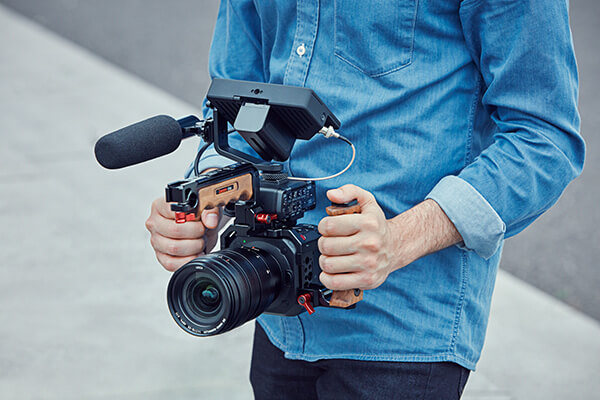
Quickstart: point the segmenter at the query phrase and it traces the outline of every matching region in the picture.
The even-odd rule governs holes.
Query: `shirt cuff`
[[[447,176],[440,180],[437,184],[425,198],[435,200],[454,225],[464,240],[460,247],[474,251],[480,256],[487,259],[494,255],[502,243],[506,229],[505,223],[484,197],[470,184],[457,176]]]

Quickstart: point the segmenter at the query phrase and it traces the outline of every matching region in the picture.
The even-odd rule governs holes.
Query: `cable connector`
[[[350,161],[346,167],[342,170],[335,174],[329,176],[316,178],[297,177],[289,176],[288,178],[289,180],[304,181],[320,181],[334,178],[342,174],[348,170],[353,163],[356,155],[356,151],[355,147],[350,140],[343,136],[337,133],[331,125],[327,127],[322,127],[318,132],[327,138],[331,138],[331,137],[339,139],[345,142],[351,146],[352,152],[352,157]]]
[[[322,127],[319,131],[319,133],[323,134],[325,137],[326,138],[334,137],[335,138],[339,138],[340,136],[334,129],[332,126],[327,126],[329,127]]]

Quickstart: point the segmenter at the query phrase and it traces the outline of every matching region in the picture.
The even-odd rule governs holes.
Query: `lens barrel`
[[[232,248],[226,249],[197,258],[187,263],[173,274],[167,289],[167,300],[171,314],[180,327],[192,335],[201,336],[209,336],[227,332],[260,315],[277,297],[281,289],[283,274],[287,267],[287,262],[284,257],[277,255],[278,249],[270,246],[250,247]]]

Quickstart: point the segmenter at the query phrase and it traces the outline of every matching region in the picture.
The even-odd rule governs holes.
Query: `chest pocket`
[[[336,56],[353,67],[372,77],[378,77],[398,70],[410,64],[412,57],[415,25],[418,0],[335,0],[335,20],[334,24],[335,36],[334,51]]]

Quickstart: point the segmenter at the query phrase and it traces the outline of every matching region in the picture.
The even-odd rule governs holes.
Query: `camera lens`
[[[283,273],[287,268],[287,260],[281,255],[276,247],[261,242],[261,247],[230,248],[194,259],[175,272],[169,283],[167,299],[171,313],[178,324],[189,333],[199,336],[208,336],[226,332],[260,315],[275,299],[280,291]]]

